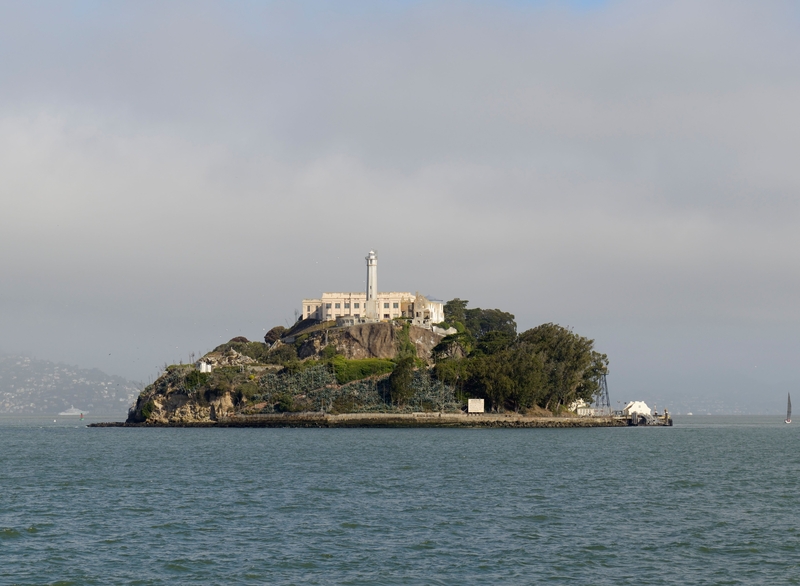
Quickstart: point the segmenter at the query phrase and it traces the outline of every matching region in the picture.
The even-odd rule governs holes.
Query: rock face
[[[128,423],[139,423],[143,422],[163,424],[173,424],[212,421],[212,409],[215,416],[232,413],[234,409],[234,391],[220,388],[211,393],[206,392],[206,388],[193,386],[200,382],[189,383],[190,376],[208,377],[196,372],[192,365],[170,366],[166,372],[140,394],[135,404],[129,412]]]
[[[184,394],[174,392],[162,395],[156,394],[151,395],[142,405],[152,402],[147,410],[149,417],[139,417],[140,421],[146,419],[148,423],[163,424],[171,424],[209,422],[220,416],[233,412],[234,404],[230,393],[226,393],[209,402],[207,406],[201,405],[194,399]]]
[[[402,342],[403,328],[401,324],[383,322],[379,323],[360,324],[346,328],[341,328],[311,333],[298,350],[298,357],[302,359],[318,357],[327,345],[335,348],[337,353],[348,359],[356,359],[375,358],[392,359],[396,356],[399,344]],[[443,336],[428,329],[412,325],[408,327],[408,339],[416,348],[417,356],[427,361],[431,360],[432,349],[442,340]]]
[[[263,377],[282,368],[279,364],[267,364],[247,355],[249,342],[243,338],[233,340],[204,355],[196,365],[172,365],[151,385],[140,394],[135,405],[129,412],[128,423],[169,424],[203,424],[259,409],[267,404],[258,403],[263,391]],[[347,359],[395,359],[401,350],[408,352],[413,344],[417,357],[432,364],[432,350],[442,340],[443,335],[421,327],[396,322],[382,322],[308,332],[293,340],[299,358],[313,360],[322,358],[328,346]],[[278,352],[284,343],[277,339],[268,352]],[[199,368],[200,362],[211,366],[210,372]],[[239,343],[241,352],[231,347],[231,343]],[[263,360],[270,361],[270,355],[263,356],[255,352]]]
[[[460,359],[466,357],[468,353],[458,341],[452,339],[447,342],[441,344],[437,349],[434,358],[435,360],[452,359]]]
[[[393,358],[396,352],[397,337],[395,328],[389,323],[378,323],[374,324],[362,324],[343,329],[341,333],[334,338],[333,343],[338,351],[349,359],[378,358]]]
[[[214,351],[208,353],[200,359],[200,362],[204,362],[214,367],[229,366],[240,366],[258,363],[255,359],[242,354],[233,349],[229,349],[224,352],[218,352]]]
[[[430,363],[432,360],[432,351],[439,343],[444,338],[443,334],[436,333],[428,329],[411,325],[409,329],[409,337],[411,341],[416,347],[418,357],[423,359]]]

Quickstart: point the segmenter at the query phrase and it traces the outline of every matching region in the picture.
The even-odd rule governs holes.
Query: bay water
[[[527,429],[273,429],[90,428],[72,418],[0,418],[0,584],[676,584],[800,584],[800,424],[785,425],[779,417],[697,417],[678,417],[673,428]]]

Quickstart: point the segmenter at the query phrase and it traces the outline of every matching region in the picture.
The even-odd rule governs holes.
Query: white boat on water
[[[74,406],[69,407],[71,408],[57,414],[60,416],[82,416],[88,413],[84,411],[79,409],[74,408]]]

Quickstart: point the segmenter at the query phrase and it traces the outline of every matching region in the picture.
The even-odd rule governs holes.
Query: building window
[[[310,306],[307,306],[307,312],[310,312],[311,310]]]
[[[416,317],[420,317],[420,312],[416,312]]]
[[[384,303],[383,306],[386,309],[390,308],[389,307],[389,303]]]
[[[339,309],[341,306],[341,304],[339,303],[335,303],[335,308]]]
[[[344,308],[349,309],[350,307],[350,303],[344,303]]]
[[[399,307],[399,303],[396,302],[392,304],[392,306],[394,309],[398,309]]]
[[[360,303],[354,303],[354,307],[355,309],[359,309],[360,307]]]
[[[360,314],[356,313],[358,314],[354,314],[355,319],[356,318],[359,318],[360,316]]]
[[[389,319],[390,317],[390,315],[388,314],[384,314],[384,319]]]
[[[331,303],[326,303],[325,306],[326,309],[330,309],[331,307]]]
[[[335,318],[339,318],[340,316],[340,314],[335,314]]]

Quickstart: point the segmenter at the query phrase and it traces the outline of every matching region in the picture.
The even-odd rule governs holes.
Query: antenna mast
[[[608,416],[612,415],[611,405],[610,400],[607,382],[607,372],[600,375],[599,383],[600,388],[596,398],[595,407],[599,415]]]

